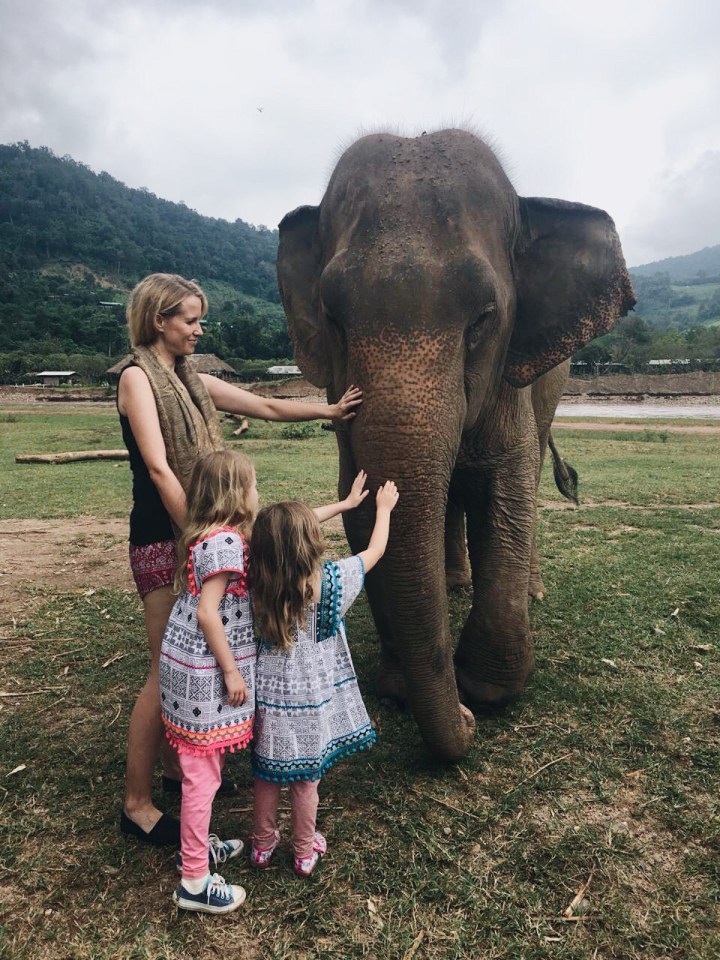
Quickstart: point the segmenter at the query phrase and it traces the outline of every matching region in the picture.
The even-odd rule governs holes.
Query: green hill
[[[630,272],[633,277],[648,277],[660,273],[667,274],[672,281],[698,280],[702,282],[703,278],[713,278],[720,283],[720,245],[715,245],[687,255],[672,257],[630,268]]]
[[[649,372],[666,372],[671,369],[717,369],[720,364],[720,246],[713,246],[686,256],[670,258],[629,269],[638,303],[633,312],[621,321],[613,331],[583,347],[573,358],[592,367],[596,365],[617,364],[628,370],[641,370]],[[663,365],[652,367],[651,360],[671,361]]]
[[[215,353],[225,360],[288,358],[291,351],[274,275],[278,232],[244,223],[202,216],[181,203],[170,203],[143,189],[131,189],[104,172],[98,174],[69,157],[57,157],[47,147],[33,148],[27,142],[0,146],[0,307],[4,321],[0,328],[0,382],[13,382],[43,368],[78,370],[87,380],[103,380],[106,367],[127,350],[123,306],[129,291],[142,276],[155,271],[174,272],[197,278],[209,296],[210,310],[200,352]],[[638,303],[633,314],[620,323],[615,331],[585,347],[575,358],[637,366],[653,358],[720,358],[720,245],[693,253],[631,268]]]
[[[27,142],[0,146],[0,308],[5,322],[0,326],[0,379],[16,379],[24,370],[55,366],[79,368],[79,357],[97,356],[96,369],[126,351],[123,307],[106,304],[124,303],[131,288],[143,276],[154,271],[178,273],[198,279],[208,294],[210,309],[202,351],[216,353],[227,360],[246,357],[288,357],[290,352],[284,315],[278,297],[275,274],[277,232],[247,224],[202,216],[182,204],[168,202],[145,190],[129,188],[104,172],[98,174],[69,157],[58,158],[47,147],[33,148]]]
[[[669,258],[629,269],[638,301],[634,312],[654,328],[688,330],[695,326],[715,325],[720,323],[720,244],[685,256]]]

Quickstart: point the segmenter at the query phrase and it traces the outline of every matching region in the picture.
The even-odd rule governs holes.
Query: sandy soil
[[[0,520],[0,631],[5,632],[14,626],[13,619],[24,620],[27,611],[35,602],[34,593],[52,595],[58,592],[84,591],[101,587],[113,587],[135,591],[128,563],[127,520],[76,517],[69,519],[43,520]]]

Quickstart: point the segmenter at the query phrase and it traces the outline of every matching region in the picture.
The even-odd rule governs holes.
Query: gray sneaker
[[[240,907],[246,898],[246,892],[243,887],[226,883],[222,876],[215,874],[210,877],[204,890],[197,894],[190,893],[181,885],[173,892],[173,899],[179,908],[191,911],[219,914],[229,913]]]
[[[222,841],[215,835],[211,834],[209,837],[209,869],[212,874],[223,864],[227,861],[237,856],[242,852],[244,845],[242,841],[238,839],[233,839]],[[182,854],[178,852],[175,858],[176,868],[178,872],[182,873]]]

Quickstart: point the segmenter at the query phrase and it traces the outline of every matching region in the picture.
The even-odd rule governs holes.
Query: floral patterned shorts
[[[132,573],[141,599],[152,591],[165,586],[172,586],[178,563],[176,541],[172,539],[140,546],[129,545],[129,556]]]

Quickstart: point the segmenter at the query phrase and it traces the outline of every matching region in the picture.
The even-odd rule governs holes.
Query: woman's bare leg
[[[165,741],[160,710],[159,687],[159,657],[163,633],[176,598],[169,585],[152,591],[143,598],[145,623],[149,643],[150,669],[148,678],[137,699],[131,715],[128,733],[128,750],[126,776],[125,813],[142,829],[149,833],[163,813],[155,807],[152,801],[152,783],[155,765],[161,746],[164,742],[168,752],[164,759],[165,773],[177,779],[182,777],[177,758]]]

